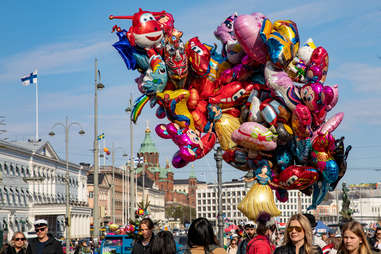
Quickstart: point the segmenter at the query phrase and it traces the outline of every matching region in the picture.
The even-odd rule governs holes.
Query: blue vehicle
[[[129,254],[132,252],[133,244],[134,240],[130,237],[127,235],[106,235],[104,240],[102,241],[100,250],[100,254]]]

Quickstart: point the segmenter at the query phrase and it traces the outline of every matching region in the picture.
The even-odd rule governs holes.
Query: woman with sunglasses
[[[364,232],[363,228],[359,222],[355,221],[351,221],[344,225],[342,229],[342,233],[343,237],[342,240],[341,245],[338,251],[339,254],[372,254],[372,252],[369,246],[368,241],[364,233]]]
[[[283,244],[284,245],[279,247],[275,250],[274,254],[322,254],[322,251],[320,247],[312,244],[312,231],[310,223],[308,219],[304,215],[300,214],[294,214],[289,220],[287,224]]]
[[[25,254],[26,252],[26,240],[25,235],[21,232],[15,232],[11,240],[11,245],[7,250],[6,254]]]

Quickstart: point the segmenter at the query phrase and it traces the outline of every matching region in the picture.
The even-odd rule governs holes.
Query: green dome
[[[143,143],[142,143],[140,148],[139,153],[158,153],[158,150],[157,150],[155,145],[150,136],[151,131],[148,126],[145,131],[145,137]]]

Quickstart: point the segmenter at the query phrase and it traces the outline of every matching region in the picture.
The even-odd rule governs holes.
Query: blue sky
[[[236,11],[240,14],[262,12],[272,20],[291,19],[297,23],[301,42],[312,37],[317,45],[325,47],[329,54],[330,62],[326,84],[339,84],[340,99],[337,105],[331,112],[345,112],[344,121],[334,133],[337,137],[346,136],[346,143],[353,146],[349,159],[347,173],[344,180],[350,183],[372,182],[381,181],[381,165],[381,136],[379,132],[381,125],[381,46],[381,2],[377,0],[354,1],[334,0],[306,2],[302,1],[251,1],[247,0],[219,1],[128,1],[18,1],[4,0],[0,12],[0,28],[1,34],[0,49],[0,115],[6,116],[7,134],[0,136],[13,140],[25,140],[34,136],[35,128],[35,90],[33,86],[23,87],[19,78],[37,68],[39,72],[40,136],[52,143],[58,153],[64,158],[64,131],[57,129],[55,137],[48,137],[51,126],[69,116],[71,120],[80,122],[88,133],[80,138],[73,129],[70,138],[70,159],[75,162],[92,162],[93,122],[94,58],[98,58],[103,82],[106,87],[99,95],[99,131],[104,131],[108,146],[113,142],[129,151],[129,117],[124,111],[131,93],[135,98],[138,94],[134,78],[138,76],[137,71],[128,71],[118,54],[111,45],[116,41],[116,35],[110,32],[114,23],[127,30],[131,23],[126,20],[108,20],[109,15],[131,15],[140,8],[153,11],[165,10],[173,14],[176,28],[184,32],[184,41],[196,35],[203,42],[219,44],[212,32],[227,16]],[[154,117],[154,110],[146,107],[135,129],[134,142],[136,151],[143,139],[147,119],[152,130],[160,121]],[[215,163],[211,152],[207,157],[194,163],[196,175],[202,180],[215,181]],[[176,150],[175,146],[152,133],[152,138],[161,152],[160,158],[162,167]],[[245,174],[223,163],[223,180],[240,177]],[[175,170],[175,178],[188,177],[191,166]],[[123,163],[121,148],[116,155],[118,165]]]

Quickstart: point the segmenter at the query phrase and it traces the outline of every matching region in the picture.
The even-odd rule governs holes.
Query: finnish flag
[[[31,73],[28,75],[21,78],[22,84],[25,86],[27,86],[31,84],[37,84],[37,70],[36,70],[32,73]]]

